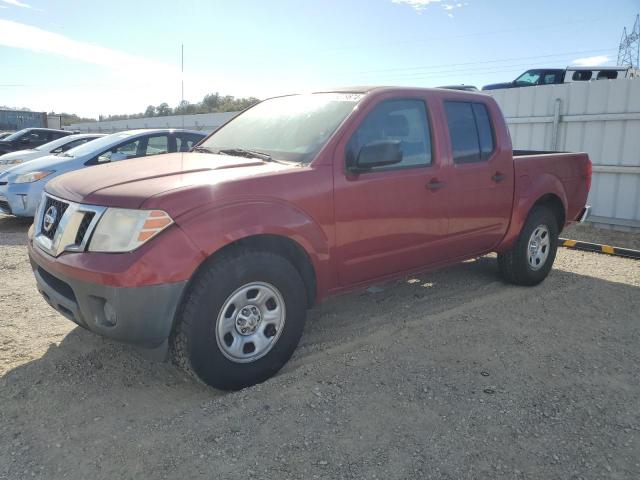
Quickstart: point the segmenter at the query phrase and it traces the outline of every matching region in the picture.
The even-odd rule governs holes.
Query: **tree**
[[[158,116],[167,116],[171,114],[172,113],[170,108],[166,102],[162,103],[156,107],[156,111]]]
[[[199,113],[224,112],[241,111],[261,101],[255,97],[237,98],[228,95],[222,96],[217,92],[205,95],[202,101],[194,104],[185,100],[181,101],[179,105],[173,109],[165,102],[155,107],[152,105],[147,106],[144,112],[131,114],[109,115],[99,115],[98,120],[101,121],[118,120],[157,116],[166,116],[174,114],[183,114],[187,115]],[[95,119],[90,119],[82,118],[72,114],[63,113],[63,125],[68,125],[72,123],[95,121]]]
[[[203,99],[201,103],[202,108],[206,112],[215,112],[219,108],[220,102],[220,97],[218,91],[214,94],[207,94]]]

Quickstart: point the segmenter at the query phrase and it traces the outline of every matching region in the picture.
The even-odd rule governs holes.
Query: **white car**
[[[0,172],[18,164],[31,160],[50,155],[56,155],[67,151],[86,142],[105,136],[105,134],[90,133],[92,134],[76,134],[62,137],[32,149],[21,150],[0,155]]]

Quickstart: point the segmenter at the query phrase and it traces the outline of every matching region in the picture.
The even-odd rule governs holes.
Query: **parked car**
[[[48,181],[65,173],[101,164],[134,158],[154,155],[170,152],[186,152],[207,135],[196,131],[165,129],[149,130],[134,130],[111,134],[73,148],[62,154],[45,156],[8,169],[0,173],[0,213],[26,217],[33,217],[45,185]]]
[[[41,128],[27,128],[11,134],[0,140],[0,155],[11,152],[28,148],[34,148],[67,135],[73,134],[69,131]]]
[[[488,95],[449,90],[381,87],[287,96],[266,100],[244,111],[197,145],[192,153],[165,155],[72,172],[48,183],[27,243],[39,291],[53,308],[83,327],[104,336],[150,349],[157,358],[170,354],[175,363],[215,388],[239,389],[268,379],[289,360],[302,334],[307,309],[328,296],[497,251],[499,269],[508,283],[536,285],[548,275],[555,258],[559,232],[567,225],[585,218],[590,208],[585,206],[591,178],[591,164],[586,153],[513,154],[507,127],[496,102]]]
[[[7,136],[11,135],[12,132],[5,131],[1,131],[3,132],[0,132],[0,140],[7,137]]]
[[[569,67],[565,69],[533,69],[525,72],[517,78],[510,82],[485,85],[481,90],[488,90],[525,87],[554,84],[571,83],[571,82],[623,78],[630,77],[633,73],[631,68],[627,67]]]
[[[93,134],[78,134],[65,136],[35,148],[26,150],[21,150],[5,154],[0,156],[0,172],[1,172],[15,165],[31,160],[45,156],[52,155],[58,155],[89,141],[105,136],[105,134]]]

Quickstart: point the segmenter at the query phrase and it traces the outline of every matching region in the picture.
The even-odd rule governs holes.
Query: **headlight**
[[[32,172],[25,173],[17,176],[13,179],[13,183],[19,184],[22,183],[31,183],[42,179],[55,172],[53,171],[34,171]]]
[[[166,212],[159,210],[140,210],[117,208],[108,208],[100,219],[92,236],[89,247],[89,251],[102,252],[126,252],[134,250],[172,224],[173,220]]]

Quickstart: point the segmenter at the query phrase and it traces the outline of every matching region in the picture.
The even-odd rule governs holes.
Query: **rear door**
[[[357,127],[346,135],[338,145],[334,170],[334,188],[336,229],[337,267],[340,283],[345,286],[354,284],[429,264],[437,260],[439,253],[435,245],[444,238],[447,228],[446,204],[447,191],[438,187],[445,184],[444,171],[432,145],[430,114],[425,98],[390,98],[365,107],[357,122]],[[403,158],[400,164],[374,168],[367,172],[354,174],[345,170],[347,156],[356,155],[363,146],[382,140],[400,140],[402,145]]]
[[[478,101],[444,101],[444,111],[449,132],[450,149],[452,158],[451,181],[451,201],[449,205],[449,240],[448,249],[452,256],[464,256],[487,251],[496,246],[506,233],[511,214],[514,189],[514,175],[512,153],[508,145],[500,147],[496,144],[495,128],[492,119],[501,114],[496,106]]]

